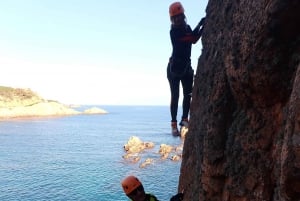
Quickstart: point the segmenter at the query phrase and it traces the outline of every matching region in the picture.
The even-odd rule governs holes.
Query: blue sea
[[[136,175],[142,182],[146,191],[156,195],[159,200],[166,201],[177,192],[181,161],[162,160],[158,152],[160,144],[166,144],[177,146],[183,143],[181,139],[170,134],[170,116],[168,106],[96,106],[109,112],[104,115],[79,115],[62,117],[19,119],[4,121],[0,121],[0,201],[16,200],[29,201],[39,201],[44,200],[63,201],[72,200],[123,201],[128,199],[123,193],[120,182],[126,175]],[[123,147],[131,136],[136,136],[145,142],[154,142],[155,147],[142,153],[140,162],[135,163],[129,162],[122,157],[125,153]],[[155,161],[144,169],[138,166],[147,158],[151,158]],[[76,110],[83,110],[95,106],[82,106]]]

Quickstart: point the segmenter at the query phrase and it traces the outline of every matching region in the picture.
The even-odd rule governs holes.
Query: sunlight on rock
[[[183,145],[184,140],[181,140],[181,144],[175,146],[169,145],[163,143],[160,145],[158,150],[150,151],[148,151],[154,148],[155,148],[155,144],[152,142],[143,142],[139,137],[135,136],[131,136],[127,142],[123,147],[125,154],[121,157],[125,160],[130,163],[136,163],[142,160],[143,161],[139,165],[140,168],[144,168],[148,166],[153,164],[156,161],[160,162],[164,161],[168,159],[172,161],[181,161],[182,157]],[[142,159],[145,158],[147,159]]]
[[[173,149],[174,148],[170,145],[162,144],[160,146],[159,153],[162,155],[170,153]]]
[[[124,146],[124,151],[125,149],[126,153],[139,153],[143,151],[145,149],[150,149],[154,147],[154,143],[152,142],[144,142],[137,137],[136,136],[132,136]]]
[[[188,131],[188,128],[184,126],[182,128],[181,126],[180,133],[180,137],[184,139],[185,138]]]
[[[180,155],[173,155],[171,158],[172,161],[177,161],[181,160],[182,156]]]

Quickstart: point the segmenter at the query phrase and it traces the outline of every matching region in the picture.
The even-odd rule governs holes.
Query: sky
[[[169,34],[170,27],[169,6],[173,1],[165,0],[117,0],[113,1],[91,0],[0,0],[0,86],[4,86],[20,88],[29,88],[45,99],[56,100],[62,103],[69,104],[125,105],[168,105],[170,101],[169,86],[166,75],[166,68],[172,49]],[[181,1],[184,7],[188,23],[193,29],[204,15],[208,0]],[[198,58],[201,53],[202,46],[200,40],[192,48],[192,66],[196,70]]]

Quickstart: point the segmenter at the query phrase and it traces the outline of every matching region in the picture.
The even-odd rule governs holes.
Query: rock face
[[[227,0],[210,0],[206,9],[207,17],[202,41],[203,45],[202,55],[199,59],[192,99],[190,128],[185,140],[179,185],[178,190],[185,192],[184,201],[274,201],[300,200],[300,0],[263,0],[259,1],[239,0],[235,1]]]

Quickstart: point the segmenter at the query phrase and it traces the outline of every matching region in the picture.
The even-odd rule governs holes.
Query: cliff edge
[[[237,1],[225,0],[209,0],[206,11],[207,15],[206,22],[202,39],[203,47],[202,54],[199,59],[192,96],[190,126],[185,140],[180,177],[179,190],[185,192],[184,201],[293,201],[300,200],[300,37],[300,0],[267,0],[255,1],[241,0]]]

